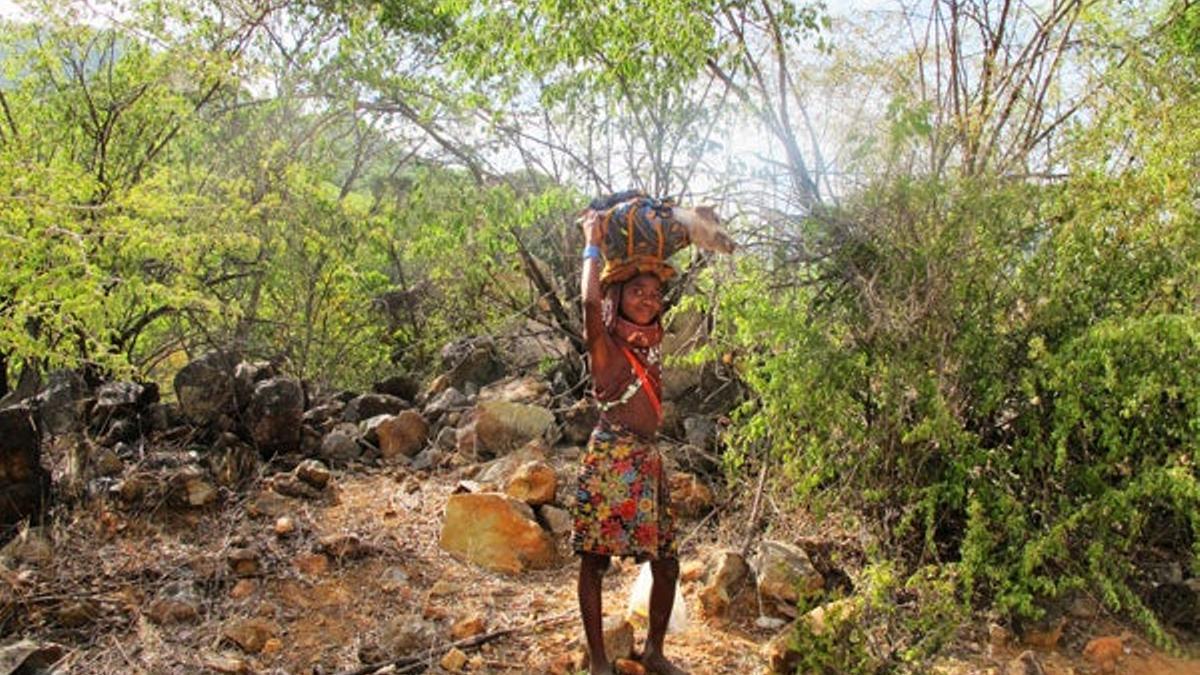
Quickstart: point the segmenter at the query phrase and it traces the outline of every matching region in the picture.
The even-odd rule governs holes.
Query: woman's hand
[[[582,229],[586,245],[600,245],[602,237],[602,220],[599,213],[588,208],[584,213],[579,222]]]

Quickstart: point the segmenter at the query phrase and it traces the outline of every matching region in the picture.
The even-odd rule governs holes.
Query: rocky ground
[[[300,500],[263,491],[215,508],[180,511],[165,506],[157,511],[129,514],[97,506],[75,511],[71,520],[51,527],[53,543],[27,538],[3,578],[27,635],[42,645],[62,645],[62,672],[131,673],[360,673],[403,656],[417,657],[412,667],[380,672],[571,673],[581,670],[580,634],[575,613],[574,568],[569,557],[550,568],[513,575],[489,571],[445,552],[438,545],[446,501],[459,484],[455,474],[418,479],[407,471],[367,471],[335,474],[319,500]],[[717,620],[704,617],[702,564],[731,532],[712,520],[685,528],[683,596],[690,614],[688,629],[670,636],[667,645],[680,664],[696,673],[758,673],[768,669],[765,647],[780,629],[746,611]],[[991,645],[965,638],[957,656],[929,666],[945,673],[1091,673],[1103,670],[1083,656],[1079,644],[1088,636],[1121,631],[1102,619],[1090,626],[1071,626],[1060,643],[1031,649],[1036,665],[1020,671],[1015,664],[1030,645]],[[1119,649],[1116,673],[1200,673],[1200,661],[1173,660],[1131,637]],[[616,565],[604,584],[607,614],[623,618],[627,592],[636,575],[635,565]],[[451,645],[504,630],[512,630],[477,647]]]
[[[108,383],[90,392],[68,379],[52,384],[33,401],[0,410],[0,491],[17,514],[28,518],[31,503],[12,496],[39,493],[52,477],[54,505],[40,527],[26,527],[0,551],[0,675],[50,668],[73,673],[367,673],[372,672],[575,673],[585,671],[575,597],[575,565],[567,546],[573,474],[595,411],[556,394],[553,385],[535,376],[501,377],[494,359],[469,345],[424,392],[404,381],[381,382],[371,394],[316,394],[271,364],[250,364],[211,355],[186,366],[174,383],[178,402],[160,403],[156,391],[135,383]],[[777,672],[788,660],[789,621],[822,622],[805,598],[853,594],[869,538],[828,520],[818,522],[765,498],[762,527],[751,527],[754,485],[728,489],[713,471],[712,442],[721,412],[687,407],[687,401],[717,401],[724,384],[697,377],[675,379],[667,450],[674,508],[679,518],[686,627],[668,637],[668,653],[692,673]],[[964,625],[943,658],[915,667],[921,673],[1200,673],[1200,661],[1172,658],[1157,651],[1084,597],[1050,627],[1014,633],[999,625]],[[604,583],[609,649],[617,658],[634,656],[644,633],[625,606],[639,569],[629,563],[614,565]],[[635,661],[622,661],[625,672],[640,672]]]

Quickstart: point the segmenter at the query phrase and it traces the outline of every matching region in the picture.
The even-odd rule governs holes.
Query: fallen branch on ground
[[[397,670],[391,671],[397,674],[415,672],[423,669],[428,661],[452,648],[457,648],[464,651],[475,648],[504,636],[520,633],[532,629],[555,625],[574,618],[577,614],[574,610],[546,618],[537,620],[518,626],[501,629],[451,643],[430,648],[421,654],[366,665],[357,669],[340,673],[337,675],[368,675],[389,666],[394,666]]]

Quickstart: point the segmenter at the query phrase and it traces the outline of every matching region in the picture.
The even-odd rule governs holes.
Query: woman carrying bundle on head
[[[667,675],[684,673],[664,657],[663,644],[674,601],[679,567],[662,456],[655,442],[661,419],[661,378],[660,345],[662,336],[663,284],[675,274],[665,257],[689,241],[690,226],[672,217],[669,204],[635,195],[634,201],[601,212],[595,203],[585,214],[582,224],[586,243],[582,276],[585,340],[590,360],[594,391],[601,413],[583,458],[576,499],[573,548],[581,558],[578,593],[592,674],[613,672],[604,649],[600,583],[613,555],[649,561],[653,577],[649,609],[649,628],[641,663],[651,671]]]

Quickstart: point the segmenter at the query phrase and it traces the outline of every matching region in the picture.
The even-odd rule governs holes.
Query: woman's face
[[[642,274],[625,283],[621,291],[620,311],[629,320],[640,325],[648,325],[654,322],[662,310],[662,285],[657,276],[650,274]]]

